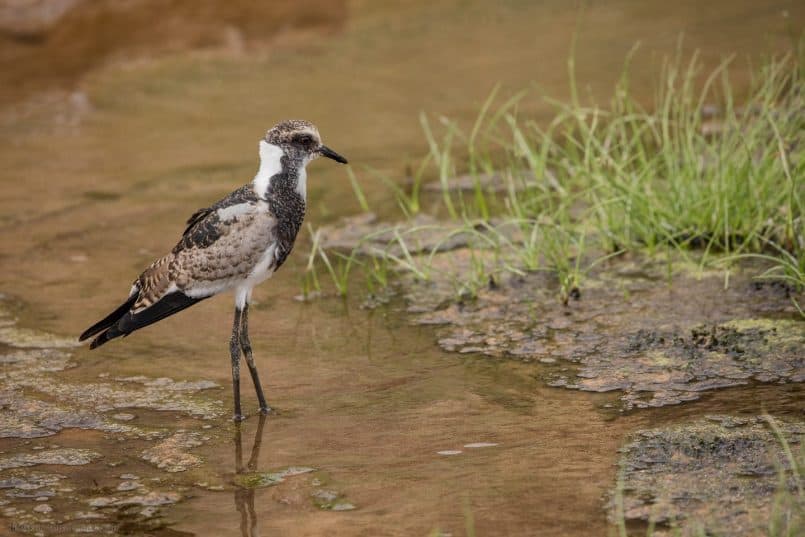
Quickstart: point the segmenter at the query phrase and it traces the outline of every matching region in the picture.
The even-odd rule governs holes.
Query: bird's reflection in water
[[[241,521],[240,526],[243,537],[257,537],[259,533],[254,503],[256,489],[238,484],[236,479],[236,485],[234,494],[235,506],[240,515]],[[243,450],[242,445],[241,422],[236,423],[234,439],[235,449],[235,476],[255,472],[259,457],[264,424],[266,419],[266,415],[260,414],[256,432],[249,459],[245,467],[243,463]]]

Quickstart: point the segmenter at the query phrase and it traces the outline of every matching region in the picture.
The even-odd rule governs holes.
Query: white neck
[[[279,146],[260,140],[259,147],[260,165],[257,173],[253,180],[254,190],[259,197],[265,198],[273,176],[281,172],[282,168],[281,160],[284,155],[283,151]],[[306,198],[306,166],[311,159],[306,158],[297,173],[297,178],[296,191],[304,201]]]
[[[265,198],[272,177],[282,171],[281,157],[285,154],[280,147],[269,143],[262,139],[259,143],[260,166],[257,173],[253,180],[254,190],[259,197]]]

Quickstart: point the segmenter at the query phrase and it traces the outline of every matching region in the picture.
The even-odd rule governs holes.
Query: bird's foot
[[[245,420],[245,416],[243,414],[235,413],[232,418],[234,422],[240,422]]]
[[[260,410],[259,408],[261,414],[266,415],[274,411],[273,410],[273,409],[267,405],[260,406]]]

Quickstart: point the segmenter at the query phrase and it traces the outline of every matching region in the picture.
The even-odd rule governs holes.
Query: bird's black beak
[[[337,162],[344,164],[348,163],[347,159],[326,146],[322,145],[319,149],[320,154]]]

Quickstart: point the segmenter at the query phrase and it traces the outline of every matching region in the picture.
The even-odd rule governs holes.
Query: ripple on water
[[[483,448],[490,447],[494,447],[499,445],[498,443],[484,442],[476,442],[474,443],[470,443],[463,446],[464,448],[473,449]]]

